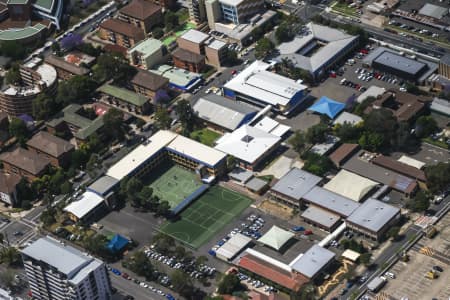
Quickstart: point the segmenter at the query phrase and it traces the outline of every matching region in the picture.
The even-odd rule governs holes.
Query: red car
[[[236,70],[232,70],[231,74],[234,75],[238,72]]]
[[[128,275],[130,274],[124,273],[122,273],[122,277],[125,279],[131,280],[130,279],[132,278]]]
[[[303,234],[306,235],[310,235],[314,233],[310,230],[305,230]]]

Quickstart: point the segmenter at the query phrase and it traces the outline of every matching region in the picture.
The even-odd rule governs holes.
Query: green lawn
[[[153,190],[153,194],[159,197],[163,201],[168,201],[172,209],[180,203],[188,196],[198,189],[202,184],[196,177],[194,173],[179,166],[167,164],[159,167],[144,179],[144,182],[150,182],[149,185]]]
[[[183,211],[181,212],[180,217],[177,221],[164,223],[160,229],[162,232],[194,248],[198,248],[213,237],[220,230],[249,206],[252,201],[248,197],[227,189],[217,186],[213,186]]]
[[[204,144],[210,146],[214,146],[214,142],[222,136],[218,133],[213,131],[206,128],[205,128],[198,130],[194,131],[190,134],[190,138],[191,138]]]
[[[434,140],[428,137],[427,138],[423,138],[422,141],[428,143],[445,149],[449,149],[449,145],[446,143],[442,141],[438,140]]]
[[[331,9],[342,14],[355,17],[358,17],[357,13],[355,8],[348,7],[349,4],[345,3],[341,3],[336,1],[336,2],[330,5]]]

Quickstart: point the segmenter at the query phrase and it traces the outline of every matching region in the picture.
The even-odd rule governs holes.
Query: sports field
[[[174,222],[168,222],[162,225],[160,229],[161,231],[194,248],[198,248],[211,238],[235,217],[240,214],[243,210],[249,206],[252,201],[245,196],[230,190],[217,186],[213,186],[183,211],[180,215],[180,219]]]
[[[169,202],[171,208],[174,208],[188,196],[201,186],[202,184],[196,177],[194,173],[177,165],[169,165],[160,168],[158,172],[152,172],[151,177],[145,179],[150,182],[149,186],[153,189],[153,194],[159,197],[161,200]]]

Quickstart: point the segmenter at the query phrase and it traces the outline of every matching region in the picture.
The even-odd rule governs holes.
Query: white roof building
[[[357,101],[358,103],[362,103],[366,98],[370,97],[374,97],[376,98],[382,95],[386,92],[386,89],[384,88],[373,85],[372,85],[364,92],[359,96],[358,95]]]
[[[316,244],[308,250],[303,254],[301,254],[288,265],[295,271],[309,278],[313,278],[322,270],[328,265],[335,256],[335,253]]]
[[[271,65],[261,61],[255,61],[245,69],[225,84],[223,89],[229,90],[252,99],[254,104],[263,107],[267,105],[271,105],[276,108],[282,110],[290,105],[292,101],[298,94],[303,92],[307,87],[304,85],[297,83],[293,80],[274,73],[267,70]],[[230,93],[225,92],[226,95]]]
[[[281,124],[277,121],[269,117],[265,116],[260,120],[253,124],[251,126],[262,130],[268,133],[281,137],[287,133],[291,128],[292,127],[282,124]]]
[[[352,125],[355,125],[363,121],[363,119],[359,116],[345,111],[338,115],[338,117],[334,120],[333,121],[333,125],[348,123]]]
[[[80,200],[76,200],[72,202],[64,208],[64,211],[71,213],[79,219],[81,219],[91,212],[91,211],[104,202],[104,198],[100,196],[95,193],[89,191],[85,191],[87,192],[83,193]]]
[[[240,160],[248,163],[253,164],[274,149],[281,139],[280,137],[266,132],[260,129],[245,125],[239,128],[232,133],[228,133],[218,140],[215,148],[235,157]]]
[[[346,249],[342,254],[341,256],[346,259],[351,260],[349,261],[355,262],[357,261],[361,254],[357,252],[350,249]]]
[[[398,160],[398,161],[416,168],[420,170],[421,169],[427,164],[423,162],[410,157],[405,155],[402,155]]]
[[[179,135],[170,131],[164,130],[160,130],[150,137],[146,143],[140,145],[115,164],[108,169],[106,175],[114,178],[120,181],[134,171],[154,155],[163,149]]]
[[[181,154],[194,160],[207,165],[213,167],[221,161],[226,158],[226,154],[220,151],[193,140],[177,134],[176,138],[171,141],[169,145],[166,146],[167,150]]]
[[[226,261],[229,261],[245,248],[252,240],[251,238],[244,235],[240,233],[238,233],[233,236],[223,245],[216,251],[216,257]]]
[[[180,36],[180,38],[184,39],[191,42],[196,43],[198,44],[203,42],[209,38],[209,35],[200,31],[193,29],[191,29],[187,31],[187,32]]]
[[[324,188],[358,202],[371,190],[379,183],[345,170],[341,170],[331,181],[324,185]]]

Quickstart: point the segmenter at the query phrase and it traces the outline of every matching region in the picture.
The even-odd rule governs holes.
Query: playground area
[[[194,173],[181,167],[182,166],[168,164],[152,172],[150,176],[145,179],[145,182],[149,182],[149,186],[153,189],[153,194],[159,197],[161,200],[169,202],[171,208],[175,207],[183,201],[186,197],[190,195],[202,185]]]
[[[209,188],[206,192],[191,204],[180,214],[180,218],[176,221],[163,224],[160,229],[162,232],[188,245],[193,248],[198,248],[213,237],[221,229],[242,212],[246,208],[251,204],[251,199],[245,196],[230,190],[218,186],[214,186]]]

